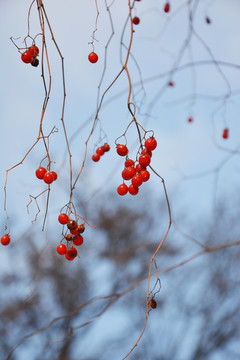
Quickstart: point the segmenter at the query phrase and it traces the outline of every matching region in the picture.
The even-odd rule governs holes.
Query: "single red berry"
[[[139,173],[143,170],[146,170],[146,167],[141,165],[141,164],[138,163],[136,166],[136,170],[138,174]]]
[[[127,194],[128,190],[128,186],[124,183],[120,185],[119,185],[117,189],[118,194],[122,196]]]
[[[76,248],[72,247],[68,249],[65,255],[66,259],[70,261],[74,259],[77,255],[78,253]]]
[[[147,182],[149,180],[150,176],[150,175],[149,171],[145,170],[141,170],[139,174],[143,182]]]
[[[36,45],[32,45],[28,50],[28,52],[31,56],[35,56],[35,57],[39,55],[39,49]]]
[[[76,235],[78,236],[74,236],[73,239],[73,243],[77,246],[78,246],[82,245],[84,240],[82,236],[80,235]]]
[[[129,180],[133,178],[133,177],[136,173],[136,169],[134,167],[130,166],[126,168],[123,171],[122,175],[125,180]]]
[[[101,156],[104,154],[104,150],[103,147],[99,147],[98,149],[97,147],[96,154],[97,154]]]
[[[118,144],[116,150],[117,148],[117,153],[121,156],[126,156],[128,154],[128,150],[127,146],[122,144]]]
[[[57,250],[58,254],[62,255],[66,254],[67,250],[67,248],[65,244],[60,244],[57,246]]]
[[[191,117],[189,117],[188,120],[189,123],[193,122],[193,118]]]
[[[51,172],[46,172],[43,178],[43,180],[46,184],[50,184],[54,181],[53,174],[52,176]]]
[[[135,164],[134,160],[128,159],[124,162],[126,163],[124,164],[126,168],[130,166],[134,166]]]
[[[150,164],[151,160],[150,156],[147,154],[142,154],[144,155],[140,155],[139,158],[139,164],[143,166],[144,167],[148,166]]]
[[[75,229],[71,230],[70,229],[70,233],[73,235],[78,235],[79,233],[78,228]]]
[[[90,61],[92,63],[96,63],[98,60],[98,55],[96,53],[92,52],[88,55],[89,62]]]
[[[149,138],[145,140],[145,147],[148,149],[146,150],[153,151],[157,146],[157,142],[155,138],[153,137],[149,137]]]
[[[103,146],[103,148],[104,152],[108,152],[110,149],[110,145],[107,143],[106,142]]]
[[[141,152],[141,154],[148,154],[151,158],[152,156],[152,151],[147,149],[148,148],[144,148]]]
[[[67,222],[67,226],[69,230],[73,230],[77,229],[78,225],[78,224],[75,220],[71,220],[71,219]]]
[[[100,159],[100,155],[96,153],[92,155],[92,159],[94,162],[98,162]]]
[[[60,223],[63,225],[67,224],[69,220],[69,216],[68,215],[64,213],[60,213],[60,215],[58,217],[59,224]]]
[[[166,4],[165,2],[164,8],[164,12],[167,13],[170,11],[170,4],[168,1]]]
[[[131,184],[128,189],[130,194],[132,195],[136,195],[139,191],[139,188],[138,187],[133,185],[134,184]]]
[[[45,174],[46,174],[47,170],[43,167],[39,167],[36,171],[36,173],[35,173],[37,178],[42,180],[43,179]]]
[[[133,184],[136,188],[137,187],[141,186],[142,182],[142,178],[141,178],[140,174],[135,175],[132,179],[132,186]]]
[[[22,52],[21,58],[24,63],[31,63],[32,59],[32,55],[30,54],[28,50],[26,51],[23,53]]]
[[[227,139],[229,136],[229,129],[227,128],[226,127],[223,131],[222,137],[225,139]]]
[[[173,81],[169,81],[168,84],[169,87],[173,87],[174,86],[174,82]]]
[[[57,173],[53,171],[48,172],[53,176],[53,181],[56,181],[58,176],[57,177]]]
[[[134,17],[132,20],[133,24],[137,25],[141,22],[140,21],[139,17]]]
[[[1,239],[1,244],[5,246],[9,244],[10,242],[10,236],[7,234],[6,234],[2,236]]]

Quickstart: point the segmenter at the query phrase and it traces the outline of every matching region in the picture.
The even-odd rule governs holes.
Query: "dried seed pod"
[[[78,226],[78,230],[79,234],[83,233],[85,230],[85,225],[83,224],[79,224]]]
[[[72,234],[67,234],[66,233],[65,238],[67,241],[71,241],[73,237]]]
[[[77,222],[74,220],[69,220],[67,224],[68,229],[71,230],[75,230],[78,226]]]
[[[157,301],[156,303],[155,299],[151,298],[149,302],[149,306],[153,309],[155,309],[157,306]]]

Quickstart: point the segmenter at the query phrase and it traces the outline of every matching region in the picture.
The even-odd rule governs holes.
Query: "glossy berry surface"
[[[117,189],[118,194],[122,196],[127,194],[128,192],[128,187],[127,185],[123,183],[124,184],[119,185]]]
[[[92,63],[96,63],[98,60],[98,56],[95,52],[91,52],[88,56],[88,60]]]
[[[82,245],[84,240],[82,236],[80,235],[75,236],[73,237],[73,241],[74,245],[78,246]]]
[[[150,175],[149,171],[145,170],[141,170],[139,174],[143,182],[147,182],[149,180],[150,176]]]
[[[142,178],[141,178],[140,174],[135,175],[132,179],[132,185],[136,186],[137,187],[141,186],[142,182]]]
[[[148,154],[151,158],[152,156],[152,151],[146,148],[144,148],[141,152],[141,154]]]
[[[65,255],[67,251],[67,248],[65,244],[60,244],[57,246],[57,250],[58,254],[63,255]]]
[[[35,173],[37,178],[42,180],[43,179],[45,174],[46,174],[47,170],[43,167],[39,167],[36,171],[36,173]]]
[[[122,176],[124,180],[128,180],[132,179],[132,178],[136,173],[136,169],[134,167],[130,166],[130,167],[125,168],[122,173]]]
[[[35,57],[39,55],[39,48],[35,45],[31,46],[28,50],[28,52],[31,56],[35,56]]]
[[[24,63],[31,63],[32,59],[32,55],[30,54],[28,50],[26,51],[23,53],[22,52],[21,58]]]
[[[170,11],[170,5],[168,1],[164,6],[164,12],[167,13]]]
[[[99,147],[98,149],[97,147],[96,154],[97,154],[101,156],[104,154],[104,150],[103,147]]]
[[[54,180],[53,176],[50,172],[46,172],[46,173],[43,178],[43,181],[47,184],[51,184]]]
[[[134,160],[128,159],[124,162],[126,163],[124,164],[126,168],[130,166],[134,166],[135,164]]]
[[[118,144],[116,150],[117,148],[117,151],[118,155],[122,156],[126,156],[128,154],[128,150],[127,146],[122,144]]]
[[[147,154],[142,154],[141,156],[140,154],[139,160],[139,164],[144,167],[148,166],[150,164],[151,160],[150,156]]]
[[[94,162],[98,162],[100,159],[100,155],[96,153],[92,155],[92,159]]]
[[[58,176],[57,177],[57,173],[53,171],[48,172],[53,176],[53,181],[56,181]]]
[[[153,137],[149,137],[149,138],[145,140],[145,146],[148,151],[154,151],[152,150],[156,149],[157,145],[157,142],[155,138]]]
[[[128,189],[130,194],[133,195],[137,195],[139,191],[139,188],[138,187],[133,185],[134,184],[131,184]]]
[[[83,233],[85,230],[85,225],[83,224],[79,224],[77,229],[78,229],[79,234]]]
[[[107,143],[106,142],[103,146],[103,148],[104,152],[108,152],[110,149],[110,145]]]
[[[67,222],[67,226],[69,230],[73,230],[77,229],[78,225],[76,221],[74,220],[70,220]]]
[[[136,166],[136,169],[137,173],[141,172],[141,171],[146,169],[146,167],[141,165],[141,164],[138,163]]]
[[[132,21],[134,25],[138,25],[140,23],[140,19],[138,17],[134,17],[132,20]]]
[[[68,249],[65,255],[66,259],[70,261],[74,259],[77,255],[78,253],[76,248],[72,247],[69,249]]]
[[[1,239],[1,244],[5,246],[9,244],[10,242],[10,236],[7,234],[6,234],[2,236]]]
[[[68,215],[64,213],[60,213],[60,215],[58,217],[59,224],[60,223],[63,225],[67,224],[69,220],[69,216]]]

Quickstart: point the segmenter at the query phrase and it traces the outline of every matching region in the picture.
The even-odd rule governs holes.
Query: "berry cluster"
[[[2,236],[1,239],[1,244],[5,246],[9,244],[10,242],[10,236],[7,234],[6,234]]]
[[[38,61],[37,57],[39,54],[39,49],[36,45],[32,45],[31,47],[26,50],[26,51],[22,53],[21,58],[24,63],[31,63],[32,66],[37,67],[39,64],[39,59]]]
[[[136,195],[139,191],[139,187],[141,186],[143,182],[147,182],[150,177],[150,172],[145,168],[149,165],[151,161],[152,151],[157,147],[157,143],[156,139],[152,136],[145,140],[145,146],[142,150],[140,155],[138,159],[138,162],[135,167],[135,161],[130,159],[127,157],[128,153],[128,149],[126,145],[120,144],[117,145],[117,153],[121,156],[126,156],[125,167],[122,173],[122,178],[127,181],[127,180],[131,180],[131,184],[128,186],[124,183],[118,186],[117,190],[118,194],[122,196],[127,194],[128,192],[132,195]]]
[[[99,147],[96,149],[96,153],[92,155],[92,159],[94,162],[98,162],[99,161],[101,156],[105,154],[104,153],[109,151],[110,149],[110,147],[108,143],[105,143],[103,146]]]
[[[35,172],[37,178],[44,181],[47,184],[51,184],[52,182],[57,180],[57,173],[53,171],[47,171],[44,167],[40,167],[36,170],[36,174]]]
[[[70,261],[74,259],[78,254],[78,253],[77,249],[72,245],[78,246],[82,245],[84,240],[81,234],[85,231],[85,226],[82,222],[82,224],[78,224],[77,221],[70,219],[70,217],[65,213],[60,213],[59,217],[58,218],[59,223],[63,225],[67,225],[68,231],[70,232],[65,234],[64,238],[67,242],[67,245],[60,243],[57,247],[57,253],[61,255],[65,255],[65,258]]]

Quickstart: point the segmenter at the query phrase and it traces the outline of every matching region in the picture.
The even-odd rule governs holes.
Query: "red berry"
[[[117,147],[117,153],[121,156],[126,156],[128,154],[128,150],[127,146],[122,144],[118,144]]]
[[[140,23],[140,19],[138,17],[134,17],[132,20],[133,24],[138,25]]]
[[[150,156],[147,154],[142,154],[141,156],[140,154],[139,160],[139,164],[144,167],[148,166],[150,164],[151,160]]]
[[[155,138],[153,137],[149,137],[149,138],[145,140],[145,147],[146,147],[148,151],[153,151],[157,146],[157,142]]]
[[[72,247],[69,249],[68,249],[65,255],[66,259],[70,261],[74,259],[77,255],[78,253],[76,248]]]
[[[76,229],[70,230],[70,233],[73,235],[78,235],[79,233],[79,231],[77,227]]]
[[[133,184],[136,188],[137,187],[141,186],[142,182],[142,180],[140,174],[135,175],[132,179],[132,186]]]
[[[128,159],[125,161],[125,166],[126,168],[130,166],[134,166],[135,163],[134,160]]]
[[[47,184],[51,184],[54,180],[54,178],[52,174],[50,173],[52,172],[46,172],[46,173],[43,178],[43,181]]]
[[[110,147],[108,143],[105,143],[103,146],[103,148],[104,152],[108,152],[110,149]]]
[[[39,48],[35,45],[31,46],[28,50],[28,52],[30,55],[35,57],[39,55]]]
[[[58,254],[62,255],[66,254],[67,250],[67,248],[65,244],[60,244],[57,246],[57,250]]]
[[[69,220],[69,216],[68,215],[64,213],[60,213],[60,215],[58,217],[59,224],[60,223],[63,225],[67,224]]]
[[[32,55],[30,54],[28,50],[26,51],[23,53],[22,52],[21,58],[24,63],[31,63],[32,59]]]
[[[104,150],[103,147],[99,147],[98,149],[97,147],[96,154],[97,154],[101,156],[104,154]]]
[[[96,63],[98,60],[98,55],[96,53],[92,52],[88,55],[89,62],[90,61],[92,63]]]
[[[82,245],[84,240],[82,236],[80,235],[76,235],[78,236],[74,236],[73,239],[73,243],[77,246],[78,246]]]
[[[136,169],[137,173],[140,173],[141,171],[146,169],[146,167],[141,165],[141,164],[138,163],[136,166]]]
[[[164,6],[164,12],[167,13],[170,11],[170,4],[168,1]]]
[[[92,155],[92,159],[94,162],[98,162],[100,159],[100,155],[96,153]]]
[[[193,118],[191,117],[189,117],[188,120],[189,123],[193,122]]]
[[[146,148],[142,150],[141,153],[142,154],[148,154],[151,158],[152,156],[152,151],[147,149],[148,148]]]
[[[227,139],[229,136],[229,129],[227,128],[226,127],[223,131],[222,137],[225,139]]]
[[[139,188],[138,187],[133,185],[134,184],[131,184],[128,189],[130,194],[132,195],[136,195],[139,191]]]
[[[144,182],[148,181],[150,177],[150,173],[146,170],[142,170],[142,172],[141,170],[139,174],[140,176],[142,181]]]
[[[130,166],[126,168],[125,168],[122,173],[122,175],[123,179],[128,180],[132,179],[132,178],[136,173],[136,169],[134,167]]]
[[[10,242],[10,236],[7,234],[6,234],[2,236],[1,239],[1,244],[5,246],[9,244]]]
[[[168,86],[173,87],[174,86],[174,82],[170,81],[168,82]]]
[[[53,171],[48,172],[53,176],[53,181],[56,181],[58,176],[57,177],[57,173]]]
[[[35,172],[37,178],[42,180],[43,179],[45,174],[46,174],[47,170],[45,168],[41,167],[40,167],[36,170],[36,174]]]
[[[127,194],[128,190],[128,186],[124,183],[120,185],[119,185],[117,189],[118,194],[122,196]]]

